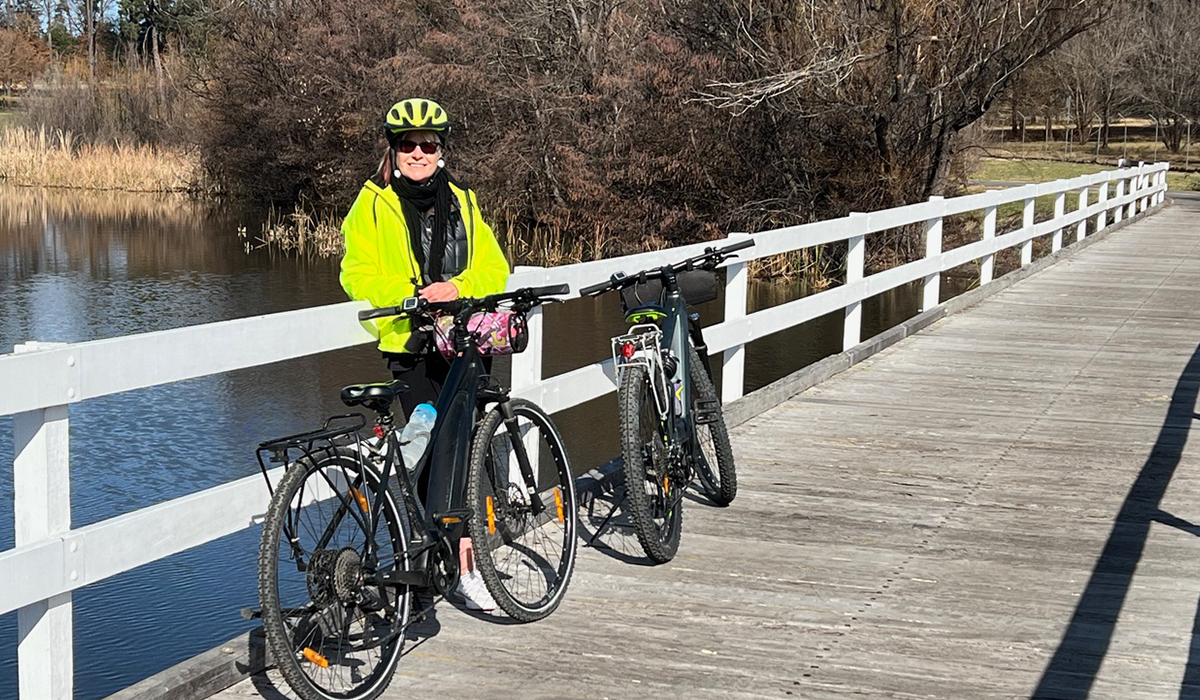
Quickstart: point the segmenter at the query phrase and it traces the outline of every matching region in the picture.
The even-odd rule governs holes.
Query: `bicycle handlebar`
[[[467,297],[445,302],[431,302],[421,297],[408,297],[399,305],[376,308],[358,312],[358,319],[362,321],[389,316],[408,316],[436,311],[455,313],[465,310],[479,310],[490,309],[503,302],[514,301],[532,306],[545,302],[551,297],[570,293],[570,287],[566,284],[538,287],[527,287],[507,292],[476,298]]]
[[[745,239],[719,249],[709,248],[703,253],[674,264],[662,266],[656,269],[643,271],[632,275],[627,275],[621,272],[614,273],[608,281],[580,289],[580,296],[594,296],[610,290],[618,289],[642,281],[662,278],[666,272],[676,273],[694,268],[698,263],[713,268],[736,252],[756,245],[753,239]]]

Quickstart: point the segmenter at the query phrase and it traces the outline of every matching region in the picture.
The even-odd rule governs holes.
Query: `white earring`
[[[393,172],[394,177],[401,177],[402,175],[401,171],[398,169],[394,169]]]
[[[437,162],[437,166],[438,168],[442,168],[446,165],[444,159],[439,158]]]

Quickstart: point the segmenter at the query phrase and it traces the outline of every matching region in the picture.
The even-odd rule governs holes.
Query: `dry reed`
[[[117,142],[93,145],[82,143],[69,132],[13,126],[0,131],[0,179],[17,185],[142,192],[177,192],[202,190],[204,181],[199,159],[192,154],[148,146],[130,146]]]
[[[639,250],[625,249],[622,243],[598,230],[587,236],[569,236],[560,228],[543,227],[533,230],[523,229],[508,219],[499,234],[511,264],[550,267],[601,259],[668,247],[668,242],[653,235],[644,240]],[[344,238],[340,230],[341,218],[329,212],[313,212],[298,203],[290,214],[273,208],[258,234],[253,239],[245,226],[239,227],[237,232],[247,251],[264,248],[276,253],[311,258],[340,257],[344,251]],[[838,256],[829,255],[825,245],[752,261],[750,271],[754,278],[799,278],[818,289],[827,288],[838,273]]]
[[[498,233],[511,264],[552,267],[665,248],[670,244],[658,236],[647,236],[638,250],[627,249],[623,243],[597,229],[588,236],[569,236],[559,227],[542,227],[532,230],[516,225],[512,217],[506,217],[505,224]],[[247,251],[264,248],[277,253],[310,258],[340,257],[344,251],[344,238],[340,230],[341,217],[329,212],[313,212],[298,203],[290,214],[272,209],[259,234],[253,237],[245,226],[239,227],[237,232]],[[817,289],[829,287],[840,272],[840,256],[830,254],[826,245],[751,261],[750,272],[754,278],[800,278]]]
[[[272,207],[267,220],[262,226],[261,232],[254,241],[249,240],[249,234],[245,226],[239,227],[238,234],[243,240],[246,251],[262,248],[285,254],[295,254],[301,257],[312,258],[340,257],[344,250],[344,239],[340,229],[342,219],[327,212],[311,212],[298,202],[291,213],[283,213]]]

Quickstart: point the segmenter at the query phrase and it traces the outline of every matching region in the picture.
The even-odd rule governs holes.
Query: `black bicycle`
[[[369,435],[361,412],[330,417],[320,429],[262,443],[256,451],[265,477],[268,461],[290,465],[272,493],[260,545],[258,579],[262,619],[268,647],[286,682],[303,700],[375,699],[390,683],[400,658],[407,627],[429,610],[413,611],[416,591],[428,591],[433,604],[455,588],[459,577],[458,542],[465,532],[472,538],[477,568],[497,604],[516,621],[541,620],[557,607],[565,594],[575,561],[576,493],[563,441],[549,416],[532,402],[511,398],[487,373],[479,351],[499,341],[523,349],[525,314],[533,307],[570,290],[565,284],[440,303],[410,297],[400,306],[360,312],[360,320],[405,316],[416,327],[447,332],[454,355],[424,455],[414,464],[404,466],[392,408],[396,396],[408,388],[401,381],[347,386],[340,392],[343,403],[375,412]],[[481,331],[480,319],[491,325]]]
[[[621,444],[628,508],[637,536],[647,556],[659,563],[670,561],[677,553],[681,532],[683,491],[697,475],[704,494],[717,505],[726,506],[736,497],[737,481],[732,450],[720,400],[715,389],[698,313],[689,313],[687,307],[717,298],[716,267],[735,253],[754,244],[749,240],[706,252],[678,263],[630,275],[615,273],[609,281],[580,290],[584,296],[619,290],[626,321],[632,324],[627,333],[612,339],[614,364],[617,370]]]

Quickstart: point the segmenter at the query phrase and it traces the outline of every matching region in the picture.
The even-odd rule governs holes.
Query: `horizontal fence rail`
[[[15,548],[0,553],[0,614],[18,611],[20,697],[24,699],[69,700],[73,694],[72,591],[258,524],[267,506],[266,491],[258,474],[80,528],[70,529],[68,405],[97,397],[286,360],[375,341],[355,315],[366,303],[347,302],[316,308],[81,343],[26,343],[0,359],[0,415],[14,415]],[[923,282],[922,311],[937,306],[941,273],[978,260],[981,285],[992,280],[995,255],[1019,245],[1023,266],[1032,262],[1033,239],[1052,234],[1051,249],[1057,252],[1067,234],[1083,240],[1090,222],[1097,232],[1165,201],[1168,164],[1159,163],[929,202],[752,234],[755,245],[727,264],[724,322],[705,328],[710,354],[722,353],[722,399],[727,403],[743,396],[745,345],[755,340],[839,310],[845,310],[843,346],[847,349],[860,343],[862,301],[910,282]],[[848,244],[845,282],[840,286],[754,313],[746,312],[749,261],[842,241]],[[553,413],[616,391],[611,359],[548,378],[542,378],[543,319],[537,309],[530,316],[528,350],[513,357],[512,394],[534,400]],[[710,242],[604,260],[547,268],[520,268],[510,278],[509,287],[567,283],[573,291],[606,280],[616,271],[631,272],[681,260],[715,244]],[[864,267],[865,238],[882,230],[923,225],[925,257],[867,276]],[[945,252],[941,244],[945,218],[983,211],[982,239]],[[1022,226],[997,236],[998,207],[1022,202]],[[1054,195],[1054,218],[1035,224],[1035,199]],[[732,234],[728,240],[741,240],[750,234]]]

